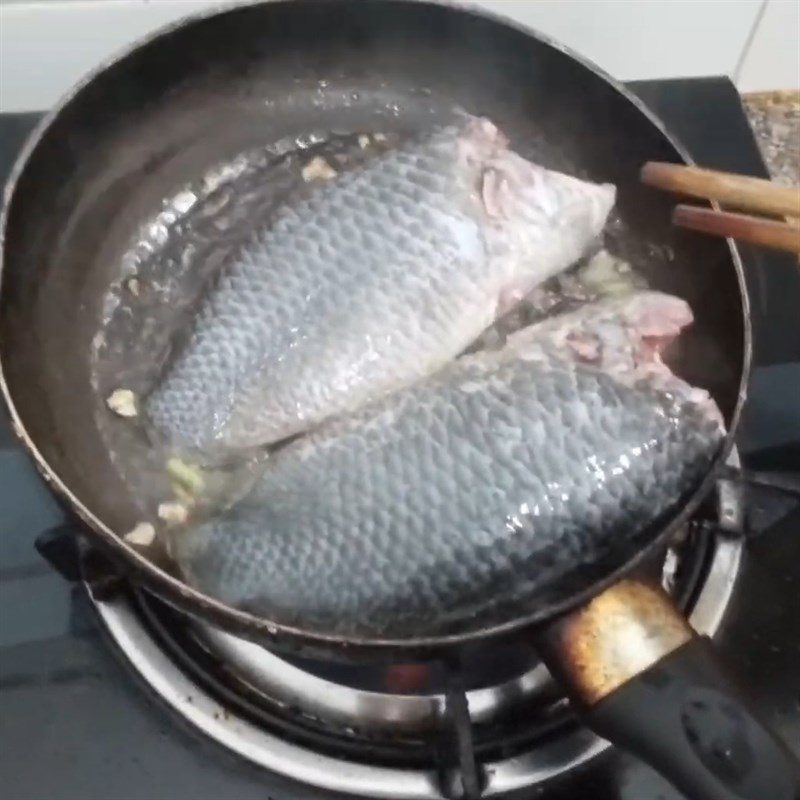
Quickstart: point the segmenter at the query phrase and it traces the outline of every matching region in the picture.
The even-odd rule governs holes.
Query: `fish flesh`
[[[437,374],[344,417],[332,420],[277,452],[249,496],[223,514],[172,536],[171,550],[189,584],[229,604],[287,623],[329,633],[387,637],[436,635],[478,627],[502,614],[552,601],[570,589],[582,569],[611,557],[621,564],[659,529],[657,523],[694,489],[711,464],[723,436],[720,413],[707,393],[675,377],[660,357],[664,348],[693,318],[685,301],[655,292],[639,292],[626,297],[613,297],[511,335],[502,350],[464,355]]]
[[[614,186],[593,184],[534,165],[510,150],[503,134],[487,119],[466,116],[445,127],[383,154],[317,187],[308,198],[285,208],[256,230],[230,257],[200,307],[187,338],[145,404],[150,419],[177,450],[224,454],[280,441],[315,426],[328,416],[348,412],[436,371],[459,354],[519,296],[576,261],[602,230],[615,198]]]

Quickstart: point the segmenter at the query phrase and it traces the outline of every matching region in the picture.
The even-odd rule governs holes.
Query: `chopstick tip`
[[[640,179],[643,184],[659,187],[660,181],[663,177],[670,169],[675,167],[676,165],[665,162],[652,161],[648,161],[640,168]]]

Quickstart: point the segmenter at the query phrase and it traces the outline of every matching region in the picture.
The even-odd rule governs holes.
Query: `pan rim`
[[[49,489],[65,500],[80,519],[118,559],[126,561],[126,572],[160,597],[189,614],[243,636],[284,648],[290,640],[297,647],[333,648],[341,653],[361,651],[437,651],[489,638],[495,638],[533,627],[579,606],[630,572],[695,513],[718,479],[718,471],[730,455],[747,395],[752,358],[752,338],[750,304],[742,262],[736,244],[728,237],[727,243],[738,284],[743,316],[743,350],[738,394],[724,441],[706,476],[686,503],[642,549],[603,578],[558,603],[486,627],[447,635],[397,638],[363,637],[326,633],[285,624],[233,608],[193,588],[156,565],[124,541],[78,498],[50,465],[29,434],[11,394],[0,351],[0,389],[10,416],[13,431],[29,454]],[[97,65],[72,86],[34,128],[17,156],[4,188],[0,216],[0,298],[2,293],[7,225],[16,187],[45,135],[57,118],[97,78],[141,49],[176,32],[211,19],[258,6],[296,4],[297,0],[245,0],[215,5],[173,21],[131,43]],[[420,5],[443,8],[508,27],[543,45],[560,52],[596,76],[635,107],[654,126],[686,164],[695,165],[693,158],[653,111],[626,86],[586,58],[552,38],[500,14],[454,0],[369,0],[371,4]]]

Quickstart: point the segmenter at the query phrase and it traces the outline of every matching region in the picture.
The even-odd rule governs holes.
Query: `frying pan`
[[[749,313],[740,262],[731,244],[671,229],[668,199],[639,185],[638,172],[644,161],[690,161],[650,112],[620,85],[563,47],[509,23],[453,5],[405,0],[278,0],[199,15],[164,30],[93,72],[41,121],[15,166],[6,193],[1,227],[0,342],[2,388],[16,430],[50,486],[84,522],[86,536],[104,550],[126,576],[185,612],[271,647],[341,658],[432,658],[490,636],[537,635],[550,667],[565,680],[590,723],[651,761],[692,796],[700,798],[790,798],[795,774],[790,756],[728,687],[705,648],[655,588],[622,578],[656,550],[701,506],[730,450],[744,398],[750,360]],[[135,230],[175,189],[245,150],[314,130],[412,132],[427,130],[455,106],[491,118],[510,138],[514,149],[543,165],[616,185],[623,231],[614,244],[618,253],[642,270],[652,287],[686,298],[698,318],[685,340],[684,378],[709,390],[725,416],[729,434],[713,468],[691,498],[640,536],[635,552],[583,568],[548,598],[532,598],[526,611],[492,625],[435,637],[396,640],[346,638],[284,625],[231,608],[196,591],[125,544],[117,533],[130,529],[137,517],[135,501],[109,455],[96,420],[104,399],[92,388],[90,354],[108,287],[119,275],[119,263]],[[741,755],[749,765],[744,777],[728,763]],[[708,741],[708,730],[727,730],[726,742]],[[635,712],[641,702],[653,705],[655,720]],[[622,655],[613,643],[639,643]]]

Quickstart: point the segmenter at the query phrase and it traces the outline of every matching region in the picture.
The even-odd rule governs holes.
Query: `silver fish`
[[[514,334],[501,351],[464,356],[438,374],[341,419],[334,420],[277,453],[250,496],[217,518],[174,535],[173,554],[191,585],[228,603],[289,623],[335,633],[382,636],[432,635],[482,625],[502,608],[526,608],[555,599],[583,569],[614,553],[623,558],[640,548],[645,530],[693,489],[709,467],[723,434],[719,413],[708,394],[677,379],[660,360],[659,349],[693,318],[684,301],[658,293],[648,292],[602,302]]]
[[[151,419],[179,449],[230,451],[276,442],[313,427],[328,416],[353,410],[435,371],[456,356],[516,298],[577,260],[603,227],[615,197],[614,186],[589,183],[536,166],[509,150],[504,136],[486,119],[469,118],[380,156],[318,188],[308,199],[282,211],[267,225],[256,230],[226,266],[201,307],[189,337],[146,405]]]

